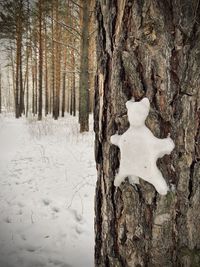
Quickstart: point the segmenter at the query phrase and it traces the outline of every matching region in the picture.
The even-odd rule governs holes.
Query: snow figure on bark
[[[163,139],[156,138],[150,130],[145,126],[145,121],[149,113],[150,108],[150,104],[148,98],[143,98],[140,102],[135,102],[133,98],[125,103],[128,111],[128,118],[130,123],[130,127],[124,134],[120,135],[116,134],[111,137],[111,143],[119,147],[121,154],[120,166],[119,171],[115,178],[114,183],[116,187],[120,185],[127,176],[131,184],[139,184],[139,177],[150,183],[154,186],[158,193],[162,195],[167,194],[168,188],[167,184],[156,164],[157,159],[162,157],[166,154],[169,155],[174,148],[174,143],[172,139],[168,136],[167,138]]]

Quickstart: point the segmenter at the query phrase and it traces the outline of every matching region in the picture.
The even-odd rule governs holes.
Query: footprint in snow
[[[61,210],[59,208],[54,206],[53,208],[52,206],[52,210],[57,213]]]
[[[20,236],[22,240],[26,241],[27,239],[25,235],[23,234],[20,235]]]
[[[77,210],[72,209],[70,210],[73,215],[75,220],[78,222],[82,222],[83,221],[83,217],[80,213],[79,214]]]
[[[25,250],[32,253],[33,252],[37,251],[37,250],[40,248],[29,244],[27,246],[26,244]]]
[[[17,203],[17,204],[20,208],[24,207],[24,204],[20,202]]]
[[[7,216],[4,220],[5,222],[10,224],[11,223],[12,223],[11,219],[8,217]]]
[[[20,215],[24,214],[23,213],[23,212],[20,208],[19,211],[15,214]]]
[[[82,227],[78,225],[76,225],[75,230],[77,234],[82,234],[84,231],[83,227]]]
[[[45,198],[46,199],[42,199],[43,204],[46,206],[48,206],[51,202],[49,199]]]
[[[52,264],[54,264],[54,266],[65,267],[72,267],[72,265],[68,265],[68,264],[56,259],[49,259],[49,263]]]

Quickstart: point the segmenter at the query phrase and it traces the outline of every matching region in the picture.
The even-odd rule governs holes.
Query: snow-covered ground
[[[27,119],[23,118],[17,120],[10,115],[0,116],[0,267],[89,267],[93,266],[94,235],[93,231],[94,211],[94,195],[96,179],[96,174],[93,151],[94,136],[91,129],[90,133],[79,134],[77,119],[68,115],[63,119],[56,121],[49,118],[39,122],[35,119]]]

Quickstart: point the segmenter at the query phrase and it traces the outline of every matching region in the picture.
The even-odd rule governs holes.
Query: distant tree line
[[[88,131],[89,112],[93,109],[94,76],[96,63],[95,50],[95,39],[94,0],[85,1],[85,0],[76,1],[70,0],[38,0],[34,2],[29,0],[6,0],[0,2],[0,38],[3,42],[8,58],[8,62],[7,67],[10,72],[16,119],[24,114],[27,116],[31,113],[36,116],[41,120],[44,115],[51,114],[55,120],[60,116],[64,117],[65,111],[75,116],[78,109],[80,127],[80,131]],[[2,91],[0,82],[0,110],[1,106]]]

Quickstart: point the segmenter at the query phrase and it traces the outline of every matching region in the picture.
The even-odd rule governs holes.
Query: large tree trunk
[[[95,151],[98,174],[95,205],[96,214],[95,225],[96,238],[95,253],[95,266],[125,266],[129,267],[140,266],[200,266],[200,149],[199,145],[200,135],[200,86],[199,82],[200,58],[200,8],[199,1],[176,0],[167,1],[163,0],[133,1],[124,0],[120,1],[109,1],[97,0],[96,8],[98,24],[97,52],[98,70],[96,80],[95,115],[95,130],[96,136]],[[164,138],[170,133],[176,147],[170,156],[166,156],[159,160],[158,165],[172,190],[165,196],[160,196],[149,183],[140,180],[140,184],[134,188],[127,181],[117,189],[112,185],[119,165],[120,153],[119,149],[109,143],[110,138],[117,130],[120,135],[128,129],[125,102],[133,96],[138,100],[147,95],[151,103],[151,110],[146,124],[158,138]]]

